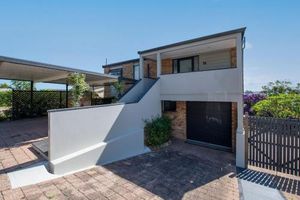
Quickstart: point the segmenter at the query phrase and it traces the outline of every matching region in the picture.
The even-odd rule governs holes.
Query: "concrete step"
[[[33,149],[36,151],[46,159],[48,160],[48,138],[44,138],[46,139],[40,140],[38,141],[33,143]]]

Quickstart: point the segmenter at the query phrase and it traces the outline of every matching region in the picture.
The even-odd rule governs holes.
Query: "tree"
[[[297,83],[297,85],[295,89],[296,93],[299,94],[300,94],[300,83]]]
[[[253,108],[252,107],[258,102],[265,99],[266,97],[266,95],[262,93],[247,93],[249,94],[244,94],[243,98],[244,100],[244,113],[246,113],[246,112],[250,115],[254,115],[253,110]]]
[[[89,86],[85,81],[86,76],[84,74],[76,73],[71,73],[73,74],[69,74],[68,79],[68,83],[72,86],[71,90],[72,100],[72,105],[75,106],[80,106],[80,101],[83,96],[85,92],[89,90]]]
[[[284,94],[300,94],[300,83],[298,83],[294,88],[290,81],[281,81],[277,80],[274,82],[269,82],[267,85],[263,86],[262,87],[264,93],[269,96],[273,95]]]
[[[267,117],[286,118],[300,118],[300,95],[298,94],[281,94],[277,95],[269,96],[267,99],[260,101],[253,106],[253,109],[256,115],[261,116]]]
[[[9,88],[9,85],[6,83],[2,83],[1,85],[0,83],[0,88]]]
[[[15,80],[11,81],[11,87],[16,90],[31,90],[31,85],[30,81],[18,81]],[[37,90],[35,89],[37,88],[33,87],[34,90]]]
[[[120,98],[124,90],[124,84],[120,81],[113,83],[113,87],[116,91],[117,93],[117,98]]]

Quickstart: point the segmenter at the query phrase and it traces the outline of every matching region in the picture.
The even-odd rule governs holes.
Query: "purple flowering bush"
[[[244,113],[248,112],[249,115],[254,115],[253,109],[252,108],[254,105],[255,104],[260,101],[266,99],[266,95],[263,93],[247,93],[249,94],[244,94],[243,99],[244,97]]]

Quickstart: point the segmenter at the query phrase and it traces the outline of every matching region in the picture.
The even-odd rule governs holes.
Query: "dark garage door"
[[[219,102],[187,102],[187,139],[189,140],[212,144],[221,146],[231,148],[231,103]]]

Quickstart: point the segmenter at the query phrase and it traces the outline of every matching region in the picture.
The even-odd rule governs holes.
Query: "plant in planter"
[[[117,94],[117,96],[115,96],[119,99],[121,96],[124,90],[124,84],[120,81],[113,83],[113,87],[115,90]]]
[[[85,93],[85,92],[89,90],[89,86],[85,81],[86,76],[83,74],[77,73],[73,73],[68,76],[68,83],[72,86],[71,90],[72,100],[72,105],[77,107],[80,106],[80,101],[83,96]]]
[[[171,120],[170,118],[166,116],[161,116],[163,117],[157,117],[150,120],[146,120],[145,123],[145,142],[147,146],[157,147],[169,141],[171,134]]]

